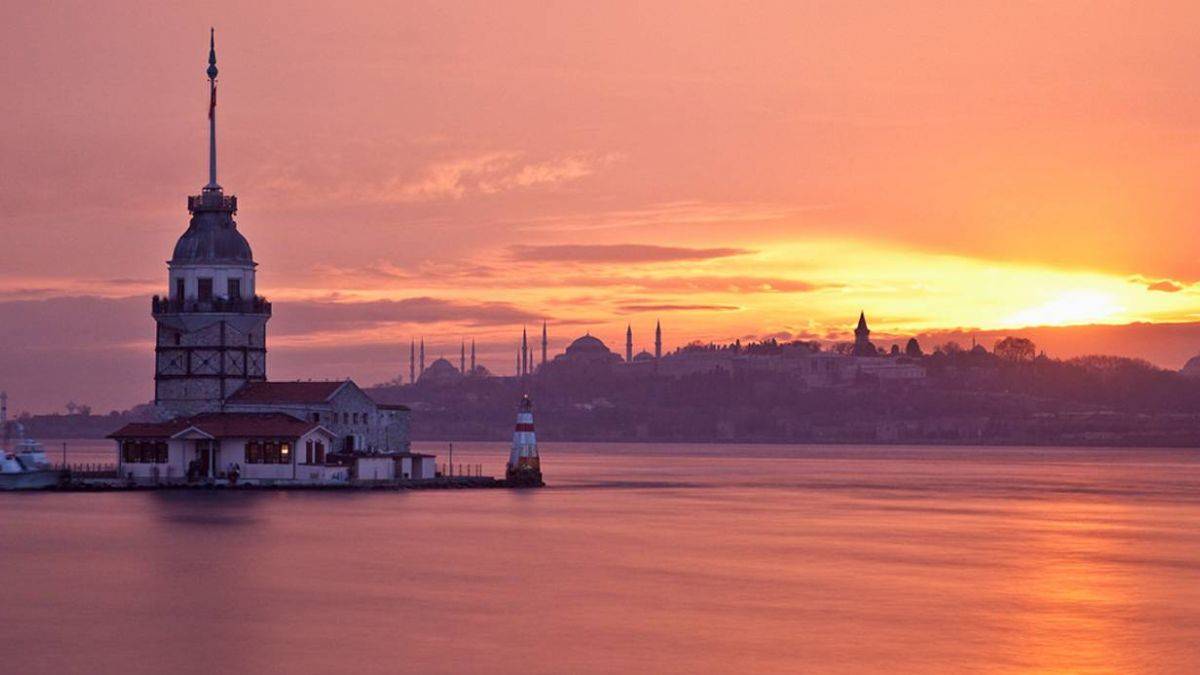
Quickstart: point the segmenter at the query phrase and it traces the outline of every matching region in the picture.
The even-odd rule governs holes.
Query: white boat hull
[[[60,472],[55,470],[37,470],[12,473],[0,473],[0,491],[7,490],[34,490],[52,487],[58,484],[60,479]]]

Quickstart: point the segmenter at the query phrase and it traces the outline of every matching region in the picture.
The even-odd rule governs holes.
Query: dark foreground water
[[[543,452],[549,488],[537,491],[480,490],[354,493],[260,493],[0,494],[0,671],[5,673],[658,672],[1200,671],[1200,451],[1135,450],[611,445],[546,445]],[[503,444],[456,445],[455,460],[483,462],[488,473],[502,470]],[[72,443],[75,461],[108,460],[108,445]]]

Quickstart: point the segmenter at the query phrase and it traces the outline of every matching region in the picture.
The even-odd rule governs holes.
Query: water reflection
[[[0,579],[20,578],[0,605],[0,628],[21,636],[20,650],[0,644],[6,672],[104,671],[97,664],[119,664],[122,672],[274,671],[293,672],[745,672],[897,672],[1150,670],[1184,672],[1200,669],[1195,639],[1200,629],[1200,466],[1193,451],[1018,450],[965,448],[920,449],[739,447],[547,447],[543,455],[552,488],[526,491],[480,490],[333,493],[201,491],[0,496]],[[455,444],[455,456],[493,472],[504,467],[504,444]]]

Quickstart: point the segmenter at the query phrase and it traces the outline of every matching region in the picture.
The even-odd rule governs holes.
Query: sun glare
[[[1043,304],[1018,311],[1006,318],[1003,323],[1010,326],[1065,325],[1111,321],[1121,316],[1124,311],[1109,294],[1090,290],[1073,290],[1063,292]]]

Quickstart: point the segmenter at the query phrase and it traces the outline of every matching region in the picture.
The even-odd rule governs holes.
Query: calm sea
[[[651,672],[852,672],[1019,671],[1200,672],[1200,452],[1188,450],[1028,449],[544,444],[543,461],[550,488],[534,491],[476,490],[353,493],[258,493],[0,494],[0,673]],[[482,463],[487,473],[502,473],[505,444],[456,444],[455,461]],[[111,461],[107,443],[71,441],[72,461]],[[444,446],[424,443],[415,449],[445,454]]]

